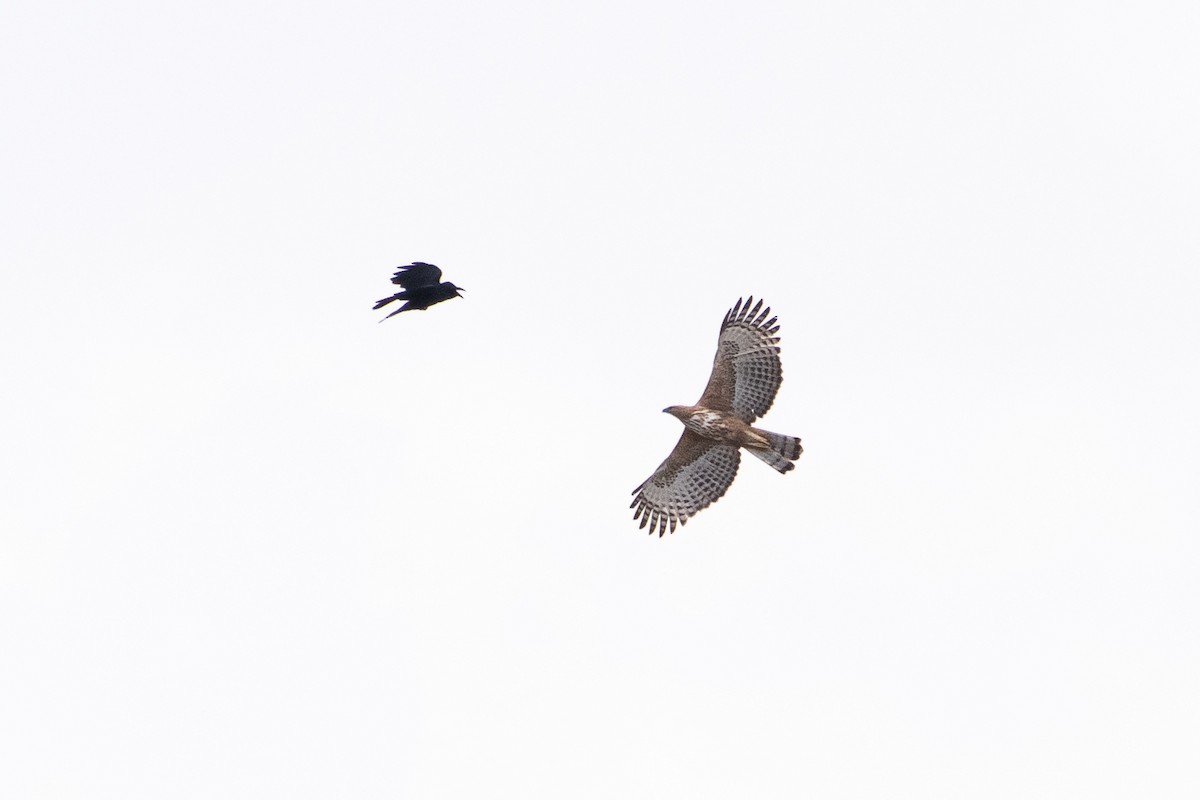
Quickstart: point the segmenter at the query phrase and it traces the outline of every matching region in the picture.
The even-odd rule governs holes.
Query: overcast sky
[[[15,4],[0,27],[0,195],[6,286],[0,298],[0,367],[5,375],[0,444],[0,795],[16,798],[1192,798],[1200,795],[1199,359],[1200,239],[1200,6],[1183,2],[410,3],[130,2]],[[669,537],[650,538],[631,520],[630,493],[671,450],[681,426],[659,410],[700,397],[724,312],[744,295],[763,296],[780,317],[785,384],[762,427],[802,437],[807,452],[786,477],[747,457],[728,495]],[[419,259],[440,265],[466,297],[378,323],[394,267]]]

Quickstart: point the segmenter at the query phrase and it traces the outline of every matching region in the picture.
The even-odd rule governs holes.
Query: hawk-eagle
[[[726,314],[721,327],[710,380],[695,406],[671,406],[662,410],[678,418],[686,428],[671,454],[646,481],[633,490],[634,519],[641,518],[639,527],[663,535],[722,497],[733,481],[739,465],[741,447],[783,474],[790,470],[802,452],[801,439],[755,428],[750,425],[771,407],[782,381],[777,317],[767,318],[771,310],[751,297],[743,304],[741,300]]]

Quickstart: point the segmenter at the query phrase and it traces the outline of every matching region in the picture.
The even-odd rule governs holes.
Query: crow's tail
[[[372,310],[376,310],[394,301],[398,300],[407,299],[407,290],[377,301]]]

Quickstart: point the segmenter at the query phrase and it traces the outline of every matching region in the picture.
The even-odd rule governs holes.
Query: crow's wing
[[[415,262],[410,265],[398,268],[391,282],[407,289],[435,286],[441,282],[442,270],[434,265],[422,262]]]

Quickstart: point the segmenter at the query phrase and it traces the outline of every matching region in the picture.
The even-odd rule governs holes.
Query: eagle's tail
[[[793,461],[799,458],[803,451],[800,438],[775,433],[755,428],[754,432],[765,438],[768,443],[768,448],[746,448],[749,452],[779,472],[784,474],[794,468]]]

